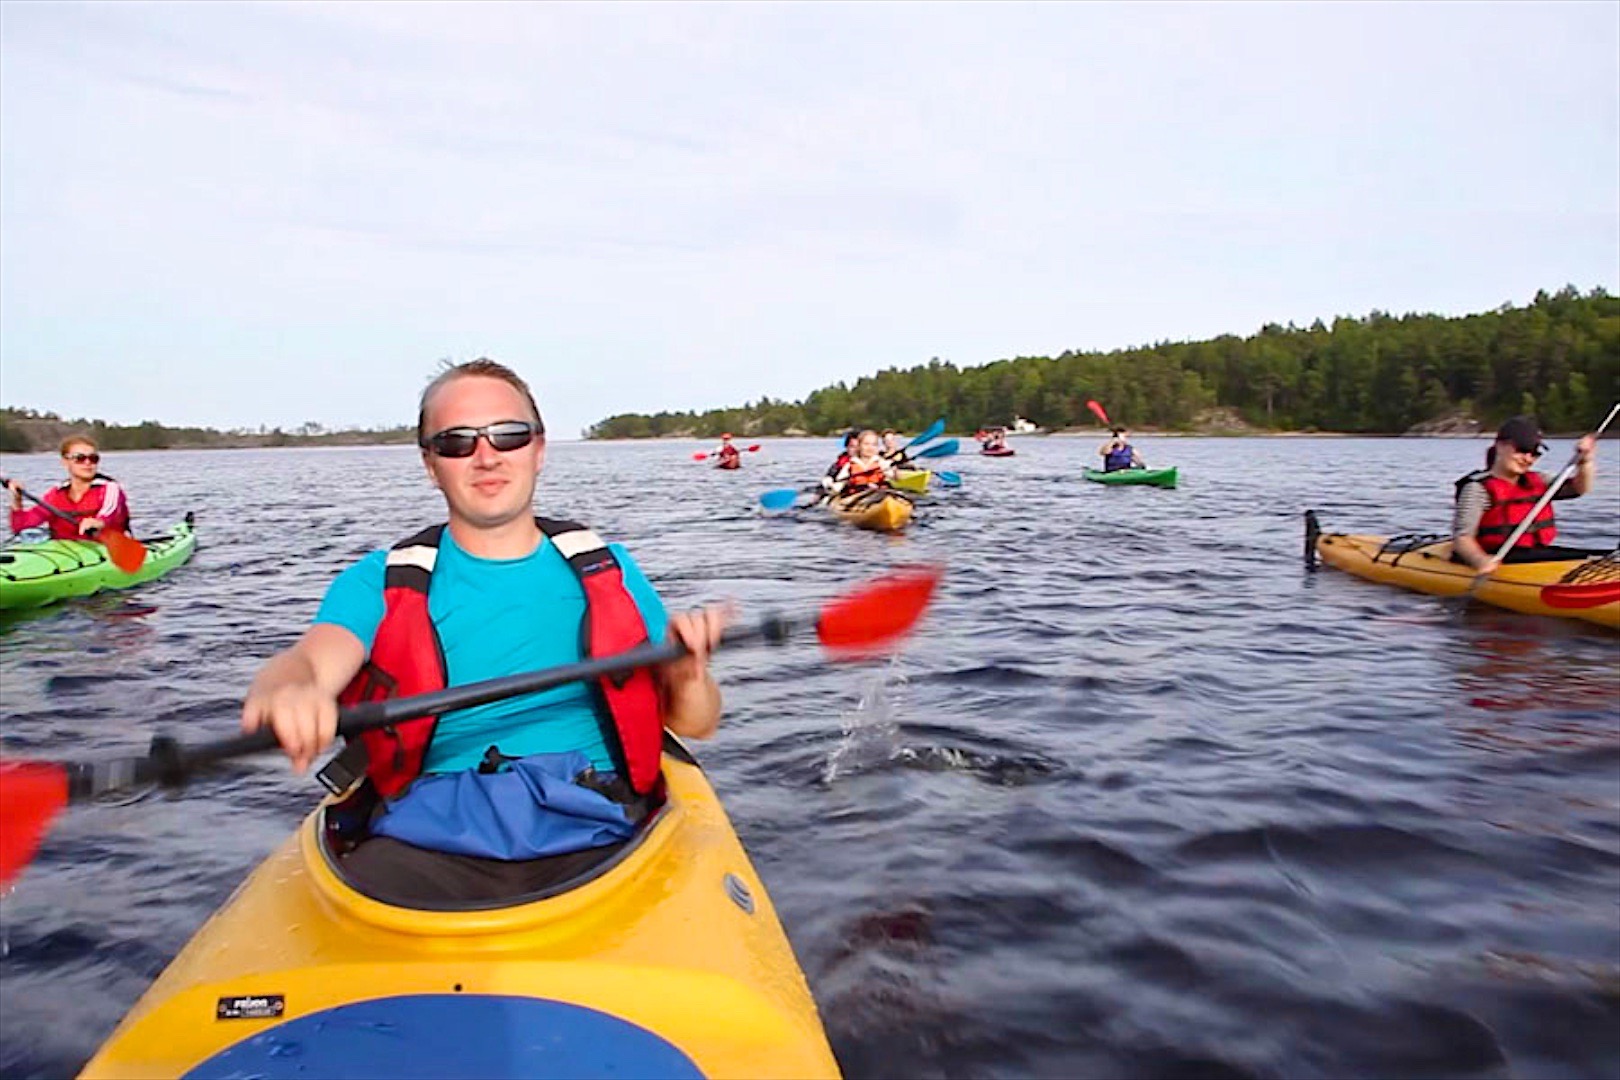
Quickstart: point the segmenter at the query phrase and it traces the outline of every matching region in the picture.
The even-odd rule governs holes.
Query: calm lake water
[[[1302,510],[1316,507],[1328,529],[1384,533],[1445,529],[1453,479],[1481,460],[1483,440],[1144,439],[1147,461],[1182,466],[1180,490],[1110,489],[1077,481],[1094,439],[1016,438],[1016,459],[950,458],[964,484],[923,504],[915,528],[898,538],[860,533],[810,515],[763,515],[757,494],[819,475],[835,449],[830,441],[772,441],[731,474],[689,460],[698,443],[556,444],[550,449],[539,505],[625,542],[673,606],[734,596],[748,613],[812,606],[854,580],[896,564],[941,559],[950,571],[925,624],[894,660],[829,666],[807,645],[717,658],[728,714],[718,737],[696,747],[779,907],[843,1067],[852,1076],[1592,1077],[1620,1075],[1620,637],[1591,626],[1427,598],[1300,566]],[[141,752],[157,730],[199,739],[232,733],[241,694],[259,663],[302,631],[336,570],[441,514],[410,448],[112,453],[104,466],[132,490],[138,533],[196,511],[201,545],[189,566],[135,593],[92,598],[0,628],[0,736],[7,752],[70,757]],[[68,813],[0,910],[0,1075],[45,1078],[75,1071],[195,929],[315,802],[319,789],[268,757],[196,782],[180,797],[148,794]],[[1558,509],[1567,542],[1614,545],[1620,526],[1620,446],[1604,445],[1600,491]],[[38,489],[60,472],[54,456],[7,456],[2,470]],[[1544,461],[1556,470],[1571,450],[1561,441]]]

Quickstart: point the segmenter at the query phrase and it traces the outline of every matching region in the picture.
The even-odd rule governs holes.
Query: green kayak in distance
[[[1110,472],[1088,468],[1083,469],[1083,478],[1088,481],[1111,485],[1147,485],[1165,488],[1175,488],[1177,484],[1177,467],[1155,469],[1137,468],[1117,470]]]
[[[197,546],[192,514],[161,536],[141,540],[148,552],[142,564],[134,573],[126,573],[112,564],[105,546],[91,541],[59,540],[15,544],[0,548],[0,611],[35,609],[72,597],[84,596],[106,589],[123,589],[158,578],[188,560]]]

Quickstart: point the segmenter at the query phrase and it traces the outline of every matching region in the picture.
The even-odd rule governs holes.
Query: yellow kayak
[[[912,520],[913,506],[909,500],[889,493],[875,499],[870,492],[863,492],[828,504],[833,513],[843,520],[857,527],[882,532],[899,532]]]
[[[619,857],[568,891],[497,910],[430,911],[391,906],[355,891],[339,876],[323,839],[323,810],[319,809],[239,887],[143,996],[83,1071],[85,1077],[437,1077],[441,1076],[834,1077],[839,1073],[801,970],[759,880],[702,771],[672,738],[663,759],[670,800]]]
[[[919,494],[927,492],[932,475],[931,470],[897,470],[890,482],[895,489]]]
[[[1478,600],[1521,613],[1582,619],[1614,629],[1620,629],[1620,597],[1593,604],[1592,599],[1616,595],[1613,583],[1582,582],[1606,560],[1596,559],[1503,564],[1474,594]],[[1383,536],[1321,533],[1314,538],[1314,551],[1324,562],[1362,578],[1438,596],[1457,596],[1466,594],[1476,575],[1470,567],[1451,561],[1451,541],[1411,544]],[[1592,594],[1582,599],[1582,591]]]

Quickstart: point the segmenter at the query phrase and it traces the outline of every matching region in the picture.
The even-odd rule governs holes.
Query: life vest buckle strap
[[[344,748],[321,768],[316,775],[318,781],[335,796],[342,796],[353,789],[356,784],[365,777],[369,756],[365,744],[359,739],[346,740]]]

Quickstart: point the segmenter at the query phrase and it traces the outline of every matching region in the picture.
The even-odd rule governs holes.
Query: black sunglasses
[[[77,463],[84,463],[99,464],[101,457],[98,452],[73,452],[62,456],[68,460]]]
[[[1514,442],[1514,448],[1517,452],[1539,457],[1543,455],[1545,451],[1544,443],[1530,446],[1524,446]]]
[[[479,436],[486,438],[492,449],[501,452],[515,451],[530,444],[535,438],[543,436],[543,430],[533,423],[522,421],[502,421],[479,427],[452,427],[433,434],[423,441],[422,446],[444,458],[465,458],[474,454]]]

